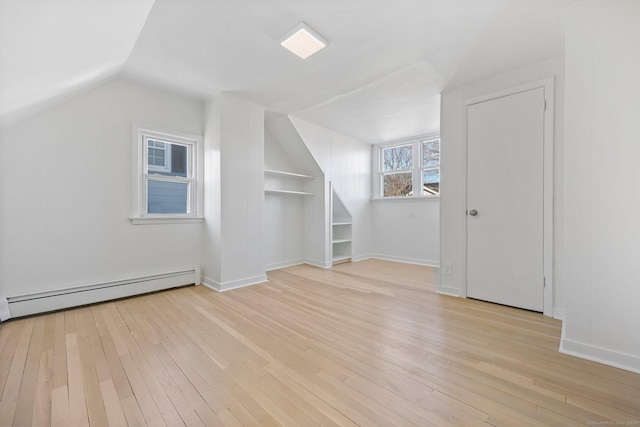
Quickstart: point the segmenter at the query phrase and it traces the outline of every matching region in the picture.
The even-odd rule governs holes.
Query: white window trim
[[[153,126],[133,125],[133,171],[132,214],[130,218],[132,224],[161,224],[202,222],[204,218],[203,200],[204,196],[203,147],[203,137],[178,131],[163,129]],[[189,198],[189,214],[146,214],[146,180],[151,177],[169,181],[191,182]],[[148,159],[145,140],[147,138],[170,142],[191,147],[190,153],[188,157],[188,168],[191,172],[190,177],[169,177],[153,173],[153,169],[146,173]]]
[[[372,159],[373,163],[372,201],[403,201],[430,200],[439,199],[440,195],[422,195],[422,191],[411,196],[389,196],[385,197],[382,195],[384,171],[383,173],[381,152],[386,148],[408,145],[413,145],[413,169],[399,172],[413,172],[413,180],[412,185],[415,190],[417,188],[422,189],[422,171],[426,169],[436,169],[432,167],[423,168],[421,164],[421,158],[422,154],[421,145],[422,141],[428,141],[441,138],[439,134],[426,134],[405,139],[373,145]],[[442,148],[440,143],[440,153]]]

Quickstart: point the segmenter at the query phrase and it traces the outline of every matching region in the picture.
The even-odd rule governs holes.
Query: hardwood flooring
[[[535,426],[640,425],[640,375],[635,374],[558,353],[561,322],[534,313],[476,301],[436,295],[431,268],[373,260],[344,264],[325,270],[305,265],[269,272],[269,283],[217,294],[203,286],[182,288],[108,303],[6,322],[0,329],[0,425],[7,426],[144,426],[182,425],[215,426]]]

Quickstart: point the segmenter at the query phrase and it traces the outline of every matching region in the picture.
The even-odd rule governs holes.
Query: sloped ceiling
[[[82,88],[115,75],[121,70],[133,48],[153,4],[152,0],[0,0],[0,118],[26,112],[40,104],[64,97]]]
[[[137,0],[0,0],[0,117],[46,102],[120,73],[136,79],[207,99],[222,91],[231,92],[265,106],[270,111],[292,114],[373,144],[439,130],[439,92],[558,55],[562,53],[562,10],[580,0]],[[329,40],[330,46],[304,61],[279,46],[280,37],[303,20]]]

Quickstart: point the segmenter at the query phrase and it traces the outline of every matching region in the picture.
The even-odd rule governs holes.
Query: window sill
[[[196,223],[200,223],[204,222],[204,217],[197,217],[191,216],[187,217],[183,216],[174,216],[169,215],[165,216],[157,216],[135,217],[130,217],[131,223],[134,225],[140,225],[163,224],[181,224]]]
[[[404,202],[412,202],[431,201],[435,201],[440,199],[440,195],[435,195],[431,196],[405,197],[400,196],[396,197],[379,197],[370,199],[373,202],[393,202],[397,201]]]

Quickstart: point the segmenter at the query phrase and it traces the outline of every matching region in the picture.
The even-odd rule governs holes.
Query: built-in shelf
[[[264,170],[265,180],[265,193],[276,194],[284,194],[302,196],[311,196],[315,194],[305,190],[305,183],[309,180],[313,180],[313,176],[292,172],[276,170]]]
[[[333,245],[334,244],[341,243],[348,243],[352,241],[351,239],[336,239],[332,240]]]
[[[265,188],[265,193],[285,194],[296,195],[309,196],[314,195],[313,193],[298,191],[286,190],[266,189]]]
[[[331,214],[331,241],[332,263],[336,264],[344,262],[348,262],[351,260],[352,244],[352,219],[351,215],[332,185]]]
[[[309,179],[313,179],[314,177],[313,176],[296,173],[283,171],[273,170],[265,170],[264,172],[265,174],[278,175],[293,177]]]
[[[338,264],[346,262],[348,262],[351,260],[351,256],[350,255],[348,256],[334,256],[332,259],[332,263],[334,264]]]

